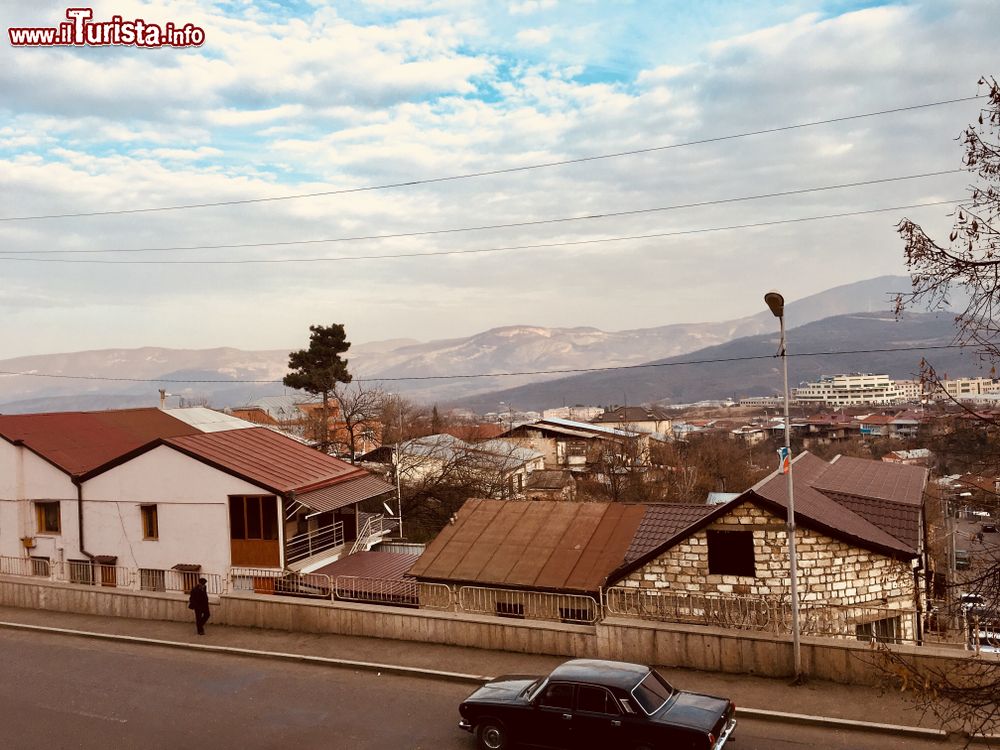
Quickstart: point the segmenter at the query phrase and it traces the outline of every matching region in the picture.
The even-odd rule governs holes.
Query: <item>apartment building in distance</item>
[[[920,389],[919,384],[912,381],[895,381],[884,374],[856,373],[827,376],[815,382],[802,384],[794,390],[794,399],[801,404],[815,403],[837,406],[876,405],[880,406],[897,404],[910,400],[919,400]]]
[[[978,396],[1000,393],[1000,381],[990,378],[976,377],[968,378],[944,379],[940,381],[940,387],[935,394],[935,398],[951,397],[957,400],[971,400]]]

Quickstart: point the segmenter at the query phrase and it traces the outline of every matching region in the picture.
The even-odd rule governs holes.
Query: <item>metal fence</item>
[[[467,613],[491,615],[508,618],[555,621],[568,623],[593,624],[600,618],[600,607],[596,599],[590,596],[467,586],[463,586],[458,591],[456,602],[458,608]]]
[[[389,579],[353,576],[338,576],[335,580],[334,597],[338,600],[404,606],[447,611],[454,609],[454,599],[451,588],[444,584],[422,583],[412,579]]]
[[[290,538],[286,545],[286,559],[291,562],[308,558],[321,552],[345,545],[343,522],[338,521],[333,524],[311,531],[296,535]]]
[[[213,595],[225,592],[225,578],[219,574],[169,569],[134,569],[129,567],[74,560],[53,562],[46,558],[0,556],[0,574],[39,578],[76,585],[134,590],[165,592],[172,591],[188,593],[200,578],[206,578],[206,590]]]
[[[270,568],[254,568],[241,567],[230,569],[230,590],[267,594],[329,599],[332,591],[331,578],[326,574],[303,573]]]

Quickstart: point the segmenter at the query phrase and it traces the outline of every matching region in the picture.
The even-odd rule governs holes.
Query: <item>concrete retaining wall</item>
[[[255,594],[229,594],[213,599],[213,622],[243,627],[362,636],[571,657],[604,658],[710,671],[788,678],[792,673],[791,639],[772,634],[740,632],[725,629],[609,618],[594,626],[570,625],[351,603],[301,600]],[[189,622],[191,618],[184,595],[89,588],[53,582],[0,576],[0,605],[107,616]],[[872,650],[864,643],[816,638],[801,639],[803,671],[814,678],[849,684],[869,685],[878,683],[880,675],[872,666]],[[969,659],[965,652],[901,645],[893,649],[923,664],[940,666]]]

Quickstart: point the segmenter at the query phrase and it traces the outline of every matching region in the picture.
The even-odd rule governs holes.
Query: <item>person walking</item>
[[[198,635],[205,635],[204,627],[210,617],[209,601],[206,587],[207,579],[201,576],[196,585],[192,587],[189,596],[189,602],[188,607],[194,611],[197,630]]]

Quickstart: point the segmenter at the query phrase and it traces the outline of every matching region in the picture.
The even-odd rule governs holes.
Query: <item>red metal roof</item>
[[[390,492],[396,493],[396,487],[373,475],[366,472],[362,475],[346,479],[324,487],[295,495],[297,501],[316,511],[327,512]]]
[[[320,452],[266,428],[249,428],[168,438],[164,443],[278,493],[305,492],[356,479],[370,476],[366,470]]]
[[[199,433],[198,429],[156,408],[139,408],[96,412],[71,412],[16,415],[0,415],[0,435],[12,443],[21,444],[70,475],[77,476],[85,473],[159,438],[175,437]]]
[[[646,506],[587,502],[575,503],[552,501],[519,502],[471,499],[456,514],[455,522],[445,527],[410,570],[410,574],[418,579],[557,591],[596,592],[606,581],[609,574],[622,564],[646,511]]]

